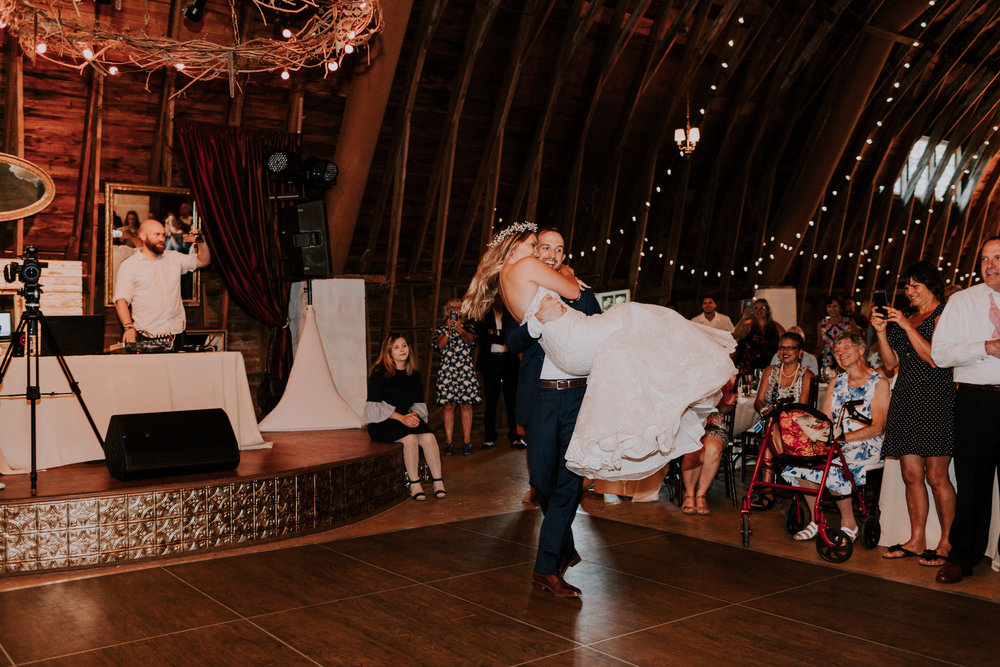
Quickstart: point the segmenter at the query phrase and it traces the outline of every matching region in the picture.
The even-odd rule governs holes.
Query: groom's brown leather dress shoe
[[[938,570],[936,577],[936,583],[951,584],[960,582],[963,578],[972,574],[972,570],[963,567],[954,562],[948,562]]]
[[[546,590],[561,598],[571,598],[580,597],[582,593],[581,590],[567,583],[560,575],[552,574],[542,574],[537,572],[533,572],[532,579],[532,584],[535,589],[540,590]]]
[[[564,576],[569,567],[573,567],[581,562],[581,558],[578,552],[574,551],[571,557],[566,561],[560,564],[560,576]]]

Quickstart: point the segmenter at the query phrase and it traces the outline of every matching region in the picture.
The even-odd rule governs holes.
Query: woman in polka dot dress
[[[889,306],[884,314],[872,310],[872,324],[878,336],[879,352],[888,370],[899,368],[889,407],[883,450],[885,456],[898,457],[906,490],[907,505],[911,528],[910,540],[902,544],[893,545],[883,557],[889,559],[919,556],[921,565],[942,566],[950,549],[948,534],[955,512],[956,493],[948,474],[954,440],[953,412],[956,391],[950,368],[936,368],[931,358],[931,341],[936,323],[944,308],[942,303],[944,287],[938,271],[929,262],[921,261],[910,266],[904,273],[905,293],[915,311],[908,315]],[[941,539],[936,549],[926,549],[925,530],[928,508],[925,480],[931,487],[941,528]]]

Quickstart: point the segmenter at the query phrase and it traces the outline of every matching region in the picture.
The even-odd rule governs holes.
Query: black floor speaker
[[[237,469],[240,459],[238,444],[228,417],[222,408],[182,411],[112,415],[105,438],[105,457],[110,474],[118,480],[126,480]]]

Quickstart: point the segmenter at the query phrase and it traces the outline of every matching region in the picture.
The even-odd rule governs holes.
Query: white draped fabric
[[[267,447],[258,430],[242,355],[236,352],[72,356],[65,358],[102,437],[113,415],[118,414],[221,408],[227,413],[241,449]],[[39,384],[43,397],[37,404],[37,469],[43,469],[103,458],[103,452],[75,396],[48,397],[43,394],[69,391],[69,386],[54,357],[42,357]],[[10,395],[25,392],[25,358],[14,358],[11,363],[0,391],[0,474],[24,473],[30,469],[30,409],[25,398]]]
[[[315,311],[312,306],[306,306],[293,365],[285,390],[279,403],[258,425],[262,431],[285,431],[360,428],[361,418],[342,397],[338,391],[328,365],[316,320]]]

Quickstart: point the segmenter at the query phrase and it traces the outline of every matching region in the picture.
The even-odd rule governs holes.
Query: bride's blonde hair
[[[483,256],[464,296],[461,311],[463,318],[478,320],[482,319],[491,309],[499,289],[499,272],[512,254],[517,245],[536,232],[529,229],[509,236],[487,249]]]

